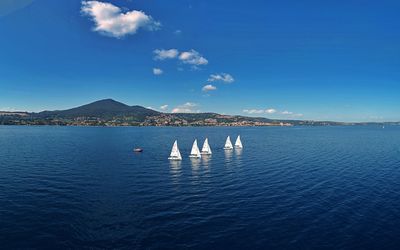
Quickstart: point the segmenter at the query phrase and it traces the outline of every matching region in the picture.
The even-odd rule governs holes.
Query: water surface
[[[2,249],[25,248],[55,249],[59,248],[114,249],[263,249],[394,249],[400,247],[400,131],[400,127],[338,127],[178,128],[133,127],[127,128],[75,127],[36,127],[0,126],[0,244]],[[202,143],[207,135],[214,154],[199,161],[188,158],[192,142],[196,138]],[[234,139],[240,133],[245,149],[227,152],[222,149],[227,134]],[[172,144],[177,138],[184,160],[172,163],[167,160]],[[131,151],[136,145],[145,149],[141,155]]]

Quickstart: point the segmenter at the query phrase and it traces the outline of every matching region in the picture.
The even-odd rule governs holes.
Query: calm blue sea
[[[400,249],[400,127],[388,126],[384,129],[377,126],[347,127],[308,127],[162,128],[149,127],[113,128],[91,127],[36,127],[0,126],[0,249],[9,249],[233,249]],[[207,135],[214,154],[209,158],[197,161],[187,158],[194,139],[202,143]],[[245,149],[228,153],[221,149],[228,134],[234,139],[240,133]],[[184,160],[180,163],[171,163],[166,159],[176,138]],[[141,155],[131,151],[136,145],[145,149]]]

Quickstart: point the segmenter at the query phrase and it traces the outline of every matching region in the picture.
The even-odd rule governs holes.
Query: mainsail
[[[211,155],[212,153],[211,149],[208,142],[208,138],[206,138],[203,145],[202,149],[201,154],[204,154]]]
[[[235,143],[235,148],[241,148],[239,149],[243,148],[242,141],[241,143],[240,135],[238,135],[238,136]]]
[[[172,148],[170,156],[168,159],[173,160],[182,160],[182,158],[178,147],[177,140],[175,140],[175,141]]]
[[[228,136],[225,143],[224,149],[233,149],[232,142],[231,144],[230,136]]]
[[[194,158],[201,158],[200,150],[199,149],[197,144],[197,140],[196,138],[193,144],[191,152],[189,156],[189,157]]]

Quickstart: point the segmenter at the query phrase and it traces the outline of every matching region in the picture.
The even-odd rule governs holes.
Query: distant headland
[[[46,111],[36,113],[32,112],[12,112],[0,111],[0,125],[49,125],[72,126],[299,126],[303,125],[316,126],[349,125],[366,125],[372,123],[351,123],[327,121],[297,120],[284,120],[270,119],[262,117],[249,117],[237,115],[223,115],[215,113],[164,113],[137,105],[130,106],[112,99],[105,99],[78,107],[66,110]],[[389,123],[395,125],[400,125],[400,122],[396,123]]]

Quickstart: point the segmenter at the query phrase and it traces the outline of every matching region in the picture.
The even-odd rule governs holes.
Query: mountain
[[[154,110],[145,108],[141,106],[129,106],[120,102],[118,102],[112,99],[104,99],[88,104],[78,107],[66,110],[48,111],[44,111],[36,114],[33,116],[40,118],[57,118],[72,119],[80,117],[108,119],[128,117],[134,120],[140,121],[144,120],[148,116],[158,115],[161,113]]]
[[[74,108],[65,110],[45,111],[37,113],[19,112],[0,112],[0,125],[49,125],[112,126],[278,126],[289,126],[300,125],[319,126],[342,125],[356,125],[356,123],[348,123],[325,121],[299,120],[284,120],[270,119],[262,117],[252,117],[228,115],[223,115],[215,113],[164,113],[160,112],[140,106],[130,106],[120,102],[110,99],[105,99]],[[385,123],[392,125],[399,125],[400,123]],[[357,123],[357,125],[368,125],[361,123]]]

